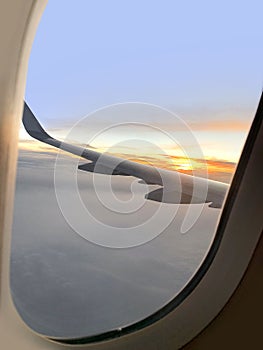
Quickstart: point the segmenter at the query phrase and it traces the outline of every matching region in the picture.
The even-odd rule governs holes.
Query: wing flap
[[[207,199],[199,198],[183,192],[173,191],[167,191],[166,192],[164,188],[159,188],[157,189],[152,191],[146,194],[145,197],[146,199],[158,202],[166,203],[171,204],[198,204],[207,203],[208,201]]]

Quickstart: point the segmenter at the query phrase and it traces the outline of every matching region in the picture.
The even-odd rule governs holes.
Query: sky
[[[132,117],[133,122],[154,125],[164,132],[169,132],[173,138],[179,134],[163,109],[173,112],[188,124],[201,147],[205,159],[216,162],[219,170],[219,161],[223,161],[222,167],[224,172],[225,162],[234,164],[237,162],[257,106],[263,83],[262,65],[263,57],[261,18],[263,6],[261,1],[242,2],[238,1],[202,1],[196,2],[162,1],[67,1],[49,1],[40,23],[33,45],[29,63],[26,93],[26,100],[43,125],[56,136],[65,137],[72,126],[83,117],[91,114],[93,117],[86,126],[86,131],[105,127],[111,119],[112,123],[121,123],[127,117],[120,114],[116,115],[97,112],[101,110],[106,111],[108,106],[133,102],[149,104],[149,110]],[[125,131],[115,128],[110,136],[87,142],[88,136],[81,143],[88,143],[102,151],[107,150],[126,157],[128,153],[120,147],[112,150],[112,144],[117,144],[123,136],[130,140],[131,131],[128,127]],[[187,161],[169,145],[160,134],[151,133],[151,143],[157,145],[170,157],[181,157],[181,163],[172,162],[176,169],[189,171],[191,167],[186,166]],[[171,168],[171,161],[164,157],[161,162],[152,149],[152,158],[158,158],[155,165]],[[144,139],[145,131],[137,125],[136,136]],[[151,104],[160,107],[158,116],[153,117]],[[22,141],[29,137],[21,130],[21,148],[26,147]],[[131,157],[135,158],[139,151],[135,146]],[[129,114],[128,106],[122,113]],[[35,149],[36,145],[31,143],[31,149]],[[80,143],[81,137],[73,140]]]

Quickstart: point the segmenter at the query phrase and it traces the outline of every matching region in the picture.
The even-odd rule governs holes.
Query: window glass
[[[172,300],[192,278],[204,259],[213,240],[225,197],[255,112],[261,87],[261,66],[263,57],[261,21],[262,5],[258,0],[247,3],[232,2],[116,1],[57,1],[50,1],[43,16],[34,42],[30,59],[25,99],[39,121],[51,136],[70,144],[103,154],[107,153],[119,158],[109,161],[115,164],[113,175],[107,157],[101,156],[94,167],[92,161],[32,138],[21,124],[13,230],[11,264],[11,287],[14,302],[22,318],[32,329],[47,336],[69,338],[92,336],[129,325],[148,317]]]

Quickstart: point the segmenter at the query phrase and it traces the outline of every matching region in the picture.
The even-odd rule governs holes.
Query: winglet
[[[22,120],[25,128],[30,136],[37,139],[41,141],[45,141],[47,138],[52,139],[52,137],[48,134],[46,132],[40,124],[29,107],[25,101],[24,104],[23,118]]]

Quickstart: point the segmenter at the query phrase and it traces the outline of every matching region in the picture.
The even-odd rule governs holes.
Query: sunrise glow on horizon
[[[207,149],[205,144],[200,146],[204,154],[204,159],[199,159],[191,158],[181,149],[168,144],[159,145],[162,151],[161,153],[153,147],[146,149],[142,149],[134,147],[125,147],[118,143],[114,144],[114,138],[109,142],[99,142],[95,142],[91,144],[96,151],[103,153],[105,152],[124,159],[128,159],[133,161],[154,166],[160,168],[177,171],[191,175],[198,171],[199,176],[206,175],[206,171],[208,177],[214,180],[222,182],[230,182],[235,169],[239,154],[241,150],[242,144],[249,129],[242,130],[229,131],[233,138],[236,138],[236,148],[231,157],[224,156],[224,138],[221,143],[219,142],[212,144]],[[51,146],[41,143],[40,141],[34,140],[21,129],[19,144],[19,150],[33,152],[37,158],[39,153],[55,157],[59,151]],[[209,132],[210,137],[217,135],[217,139],[220,140],[220,133],[223,129],[219,128],[219,136],[213,127],[213,133]],[[60,140],[64,140],[58,135],[67,134],[65,130],[55,131]],[[62,151],[66,155],[70,157],[75,156]],[[80,158],[80,163],[86,160]],[[205,130],[198,129],[198,131],[205,132]],[[76,140],[74,143],[79,144]]]

